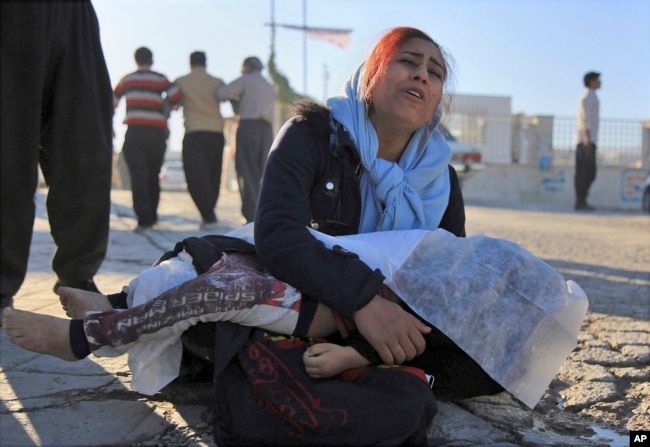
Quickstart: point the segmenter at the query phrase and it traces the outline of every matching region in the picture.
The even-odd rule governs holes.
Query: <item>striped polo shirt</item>
[[[167,127],[167,116],[165,112],[164,100],[166,99],[170,108],[179,103],[182,95],[180,90],[176,85],[169,81],[165,75],[148,69],[140,69],[123,77],[116,86],[114,90],[114,108],[124,96],[126,101],[126,114],[123,123],[128,126],[140,126]]]

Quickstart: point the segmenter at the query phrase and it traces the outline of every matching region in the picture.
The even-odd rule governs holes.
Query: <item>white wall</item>
[[[545,170],[540,170],[534,165],[513,165],[490,165],[465,177],[462,182],[462,189],[465,199],[471,203],[493,203],[534,207],[535,205],[550,206],[572,210],[575,198],[574,191],[574,167],[555,167]],[[616,167],[599,167],[596,179],[590,190],[588,202],[597,209],[641,211],[641,200],[642,186],[648,174],[647,170]]]
[[[483,156],[483,161],[487,163],[511,163],[511,98],[502,96],[491,96],[459,94],[453,97],[451,115],[464,115],[472,119],[478,127],[478,140],[470,141],[464,141],[463,135],[456,135],[459,141],[476,145],[481,149]]]

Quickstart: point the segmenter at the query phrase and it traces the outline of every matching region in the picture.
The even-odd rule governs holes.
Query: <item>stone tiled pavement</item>
[[[432,446],[627,446],[629,430],[650,430],[650,218],[639,213],[596,212],[592,214],[575,213],[570,210],[486,206],[468,203],[468,232],[506,238],[518,242],[553,266],[568,279],[576,280],[590,296],[590,310],[580,333],[578,347],[565,362],[540,403],[531,411],[505,393],[458,402],[442,402],[428,433]],[[211,445],[211,389],[208,383],[174,384],[151,398],[130,391],[130,376],[126,356],[115,358],[88,358],[74,364],[27,352],[10,344],[4,332],[0,331],[0,446],[64,446],[133,445],[154,446]],[[95,282],[106,294],[117,290],[185,236],[198,234],[199,216],[186,192],[163,192],[160,208],[161,222],[155,231],[138,235],[131,231],[135,225],[128,191],[114,190],[110,242],[107,258]],[[40,190],[36,197],[38,208],[29,274],[14,304],[19,308],[65,316],[51,289],[56,279],[49,269],[53,248],[43,204],[46,191]],[[238,194],[224,189],[217,209],[223,233],[244,223],[240,214]]]

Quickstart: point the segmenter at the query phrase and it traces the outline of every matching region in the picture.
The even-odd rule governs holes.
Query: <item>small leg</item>
[[[11,343],[29,351],[50,355],[68,361],[75,361],[80,360],[74,356],[71,348],[69,332],[70,328],[70,320],[6,307],[2,312],[3,328],[9,337]]]
[[[63,308],[66,312],[67,316],[74,319],[83,319],[88,311],[100,311],[111,310],[112,306],[107,296],[94,292],[87,291],[80,289],[65,287],[58,287],[57,293],[60,295],[60,301]]]

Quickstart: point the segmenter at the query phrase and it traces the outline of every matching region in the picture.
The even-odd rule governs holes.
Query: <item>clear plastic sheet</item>
[[[496,381],[531,409],[536,405],[564,360],[576,346],[577,335],[588,308],[587,295],[574,281],[567,281],[547,264],[520,246],[510,241],[478,235],[460,239],[441,229],[433,231],[415,230],[371,233],[333,238],[317,232],[312,233],[329,248],[339,245],[355,253],[372,268],[379,268],[386,277],[385,283],[420,316],[443,332],[476,361]],[[178,337],[184,328],[178,327],[175,334],[158,334],[168,339],[156,341],[156,350],[146,343],[139,342],[129,345],[129,364],[134,374],[136,389],[147,394],[152,394],[177,373],[181,350]],[[185,253],[181,258],[143,273],[131,283],[133,304],[145,302],[166,290],[196,276],[190,267],[192,263]],[[253,243],[253,224],[248,224],[227,234]],[[208,317],[201,321],[215,321]],[[111,355],[107,351],[96,354]]]
[[[479,235],[460,239],[441,229],[430,232],[414,231],[374,233],[336,238],[316,235],[329,246],[339,245],[358,254],[368,265],[380,267],[387,277],[386,284],[419,315],[444,333],[469,355],[496,381],[531,409],[536,405],[564,360],[576,346],[577,336],[588,307],[587,295],[575,282],[566,280],[547,264],[517,244],[506,240]],[[386,259],[378,259],[379,252]]]

